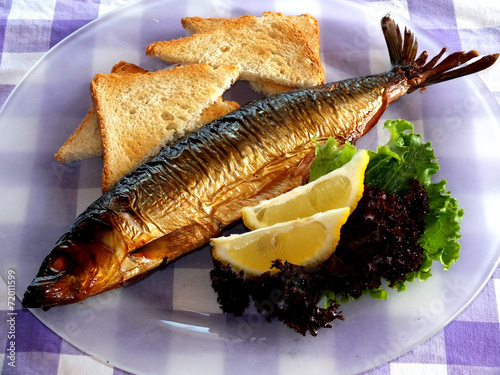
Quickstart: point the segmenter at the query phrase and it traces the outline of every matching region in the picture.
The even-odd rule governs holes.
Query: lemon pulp
[[[256,217],[258,221],[270,224],[278,223],[311,216],[319,212],[327,211],[336,208],[347,206],[352,187],[351,180],[344,176],[335,176],[334,178],[319,182],[308,194],[300,195],[272,206],[264,207],[256,212]]]
[[[247,267],[264,272],[271,269],[271,262],[277,259],[285,259],[291,263],[296,264],[301,264],[306,260],[311,258],[320,251],[326,240],[327,235],[325,226],[317,222],[310,223],[310,224],[296,228],[292,231],[274,235],[270,233],[257,238],[250,239],[250,242],[244,239],[237,241],[234,245],[228,252],[228,256],[238,263],[243,264]],[[294,249],[293,253],[289,249]]]

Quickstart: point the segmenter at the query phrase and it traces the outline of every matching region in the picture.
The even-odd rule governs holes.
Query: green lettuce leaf
[[[357,151],[356,147],[347,142],[343,147],[337,147],[338,143],[335,139],[330,137],[325,144],[319,144],[315,142],[316,146],[315,153],[315,157],[310,168],[310,181],[313,181],[322,176],[336,169],[349,162]]]
[[[439,170],[439,167],[430,144],[430,142],[424,143],[421,142],[421,135],[413,133],[413,125],[405,120],[387,120],[384,126],[389,130],[391,135],[390,139],[386,145],[378,147],[376,152],[369,151],[370,161],[365,173],[365,185],[374,185],[392,194],[402,194],[406,193],[410,179],[415,178],[424,186],[428,186],[431,182],[431,176]]]

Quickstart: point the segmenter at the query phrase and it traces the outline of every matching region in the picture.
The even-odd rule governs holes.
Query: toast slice
[[[99,126],[93,105],[78,127],[65,142],[54,156],[60,163],[67,163],[83,159],[102,156],[102,140]],[[122,75],[127,74],[146,73],[147,71],[133,64],[122,61],[113,66],[111,72]]]
[[[163,147],[198,129],[201,125],[202,110],[217,101],[238,77],[240,71],[234,66],[222,66],[215,68],[205,64],[178,66],[171,69],[139,74],[97,74],[91,82],[91,92],[101,132],[103,147],[103,165],[102,188],[104,193],[124,176],[132,171],[139,165],[155,156]]]
[[[309,46],[319,60],[319,27],[318,22],[315,18],[308,14],[285,16],[281,13],[267,11],[262,14],[262,17],[286,17],[293,22],[303,34]],[[218,27],[225,23],[236,23],[238,18],[204,18],[196,16],[194,17],[185,17],[181,19],[181,24],[191,35],[197,33]],[[277,84],[270,81],[258,80],[249,82],[251,88],[258,93],[266,95],[281,93],[298,87],[293,87]]]
[[[61,163],[67,163],[79,160],[96,157],[101,157],[103,153],[102,139],[99,124],[93,105],[78,127],[66,141],[55,155],[55,158]],[[200,125],[203,125],[223,116],[232,111],[239,108],[239,104],[233,101],[223,101],[220,96],[213,104],[203,109],[201,117]],[[136,74],[141,73],[147,73],[148,71],[134,64],[122,61],[112,67],[111,72],[122,75],[132,73]]]
[[[296,27],[302,32],[309,46],[315,54],[319,56],[319,25],[317,19],[309,14],[295,15],[285,16],[283,13],[267,11],[262,13],[262,17],[285,17],[295,23]],[[238,23],[237,18],[204,18],[197,16],[192,17],[185,17],[181,19],[181,24],[190,34],[194,34],[218,27],[227,22],[232,23]]]
[[[102,156],[102,140],[99,127],[93,105],[88,111],[86,115],[77,128],[63,144],[54,156],[57,161],[61,163],[68,163],[79,160]]]
[[[270,82],[290,88],[295,88],[312,86],[324,83],[324,72],[318,53],[319,49],[313,50],[296,23],[289,18],[278,14],[270,12],[262,17],[257,17],[248,15],[232,19],[211,21],[217,27],[208,27],[190,36],[168,41],[161,41],[150,44],[146,50],[146,54],[160,58],[168,62],[186,64],[203,62],[213,66],[218,66],[222,64],[230,64],[238,66],[240,70],[240,78],[252,82]],[[202,28],[200,21],[196,27],[196,22],[185,22],[186,28],[192,32]]]

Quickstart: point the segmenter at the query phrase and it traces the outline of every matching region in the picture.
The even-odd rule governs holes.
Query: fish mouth
[[[58,275],[44,276],[40,276],[36,277],[26,290],[21,304],[26,308],[42,308],[46,310],[51,307],[75,302],[80,299],[78,297],[80,288],[78,280],[75,276],[67,274],[56,274]]]
[[[58,249],[47,256],[41,266],[37,276],[27,288],[23,298],[22,305],[27,308],[44,308],[45,310],[53,306],[63,305],[83,299],[79,296],[82,289],[80,280],[72,272],[76,263],[71,254],[64,250]]]

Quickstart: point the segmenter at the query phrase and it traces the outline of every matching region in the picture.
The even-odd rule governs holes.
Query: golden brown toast
[[[205,64],[195,64],[139,74],[97,74],[91,82],[91,92],[102,138],[103,148],[103,170],[102,187],[105,192],[124,176],[133,170],[139,165],[155,156],[163,147],[200,128],[206,120],[202,119],[202,111],[215,102],[220,102],[220,97],[238,77],[239,71],[235,66],[223,66],[215,68]]]
[[[183,25],[187,30],[195,33],[191,36],[173,40],[153,43],[147,47],[146,53],[172,63],[182,64],[203,62],[213,66],[224,64],[232,64],[238,66],[241,72],[239,78],[257,83],[256,88],[261,89],[269,83],[276,85],[273,89],[279,91],[279,86],[290,88],[306,87],[324,83],[324,72],[319,56],[319,37],[315,38],[310,36],[320,32],[316,22],[310,15],[287,17],[278,13],[266,12],[262,17],[248,16],[226,19],[204,19],[197,17],[183,19]],[[307,23],[312,26],[307,38],[300,28]],[[301,23],[298,27],[297,18]]]

